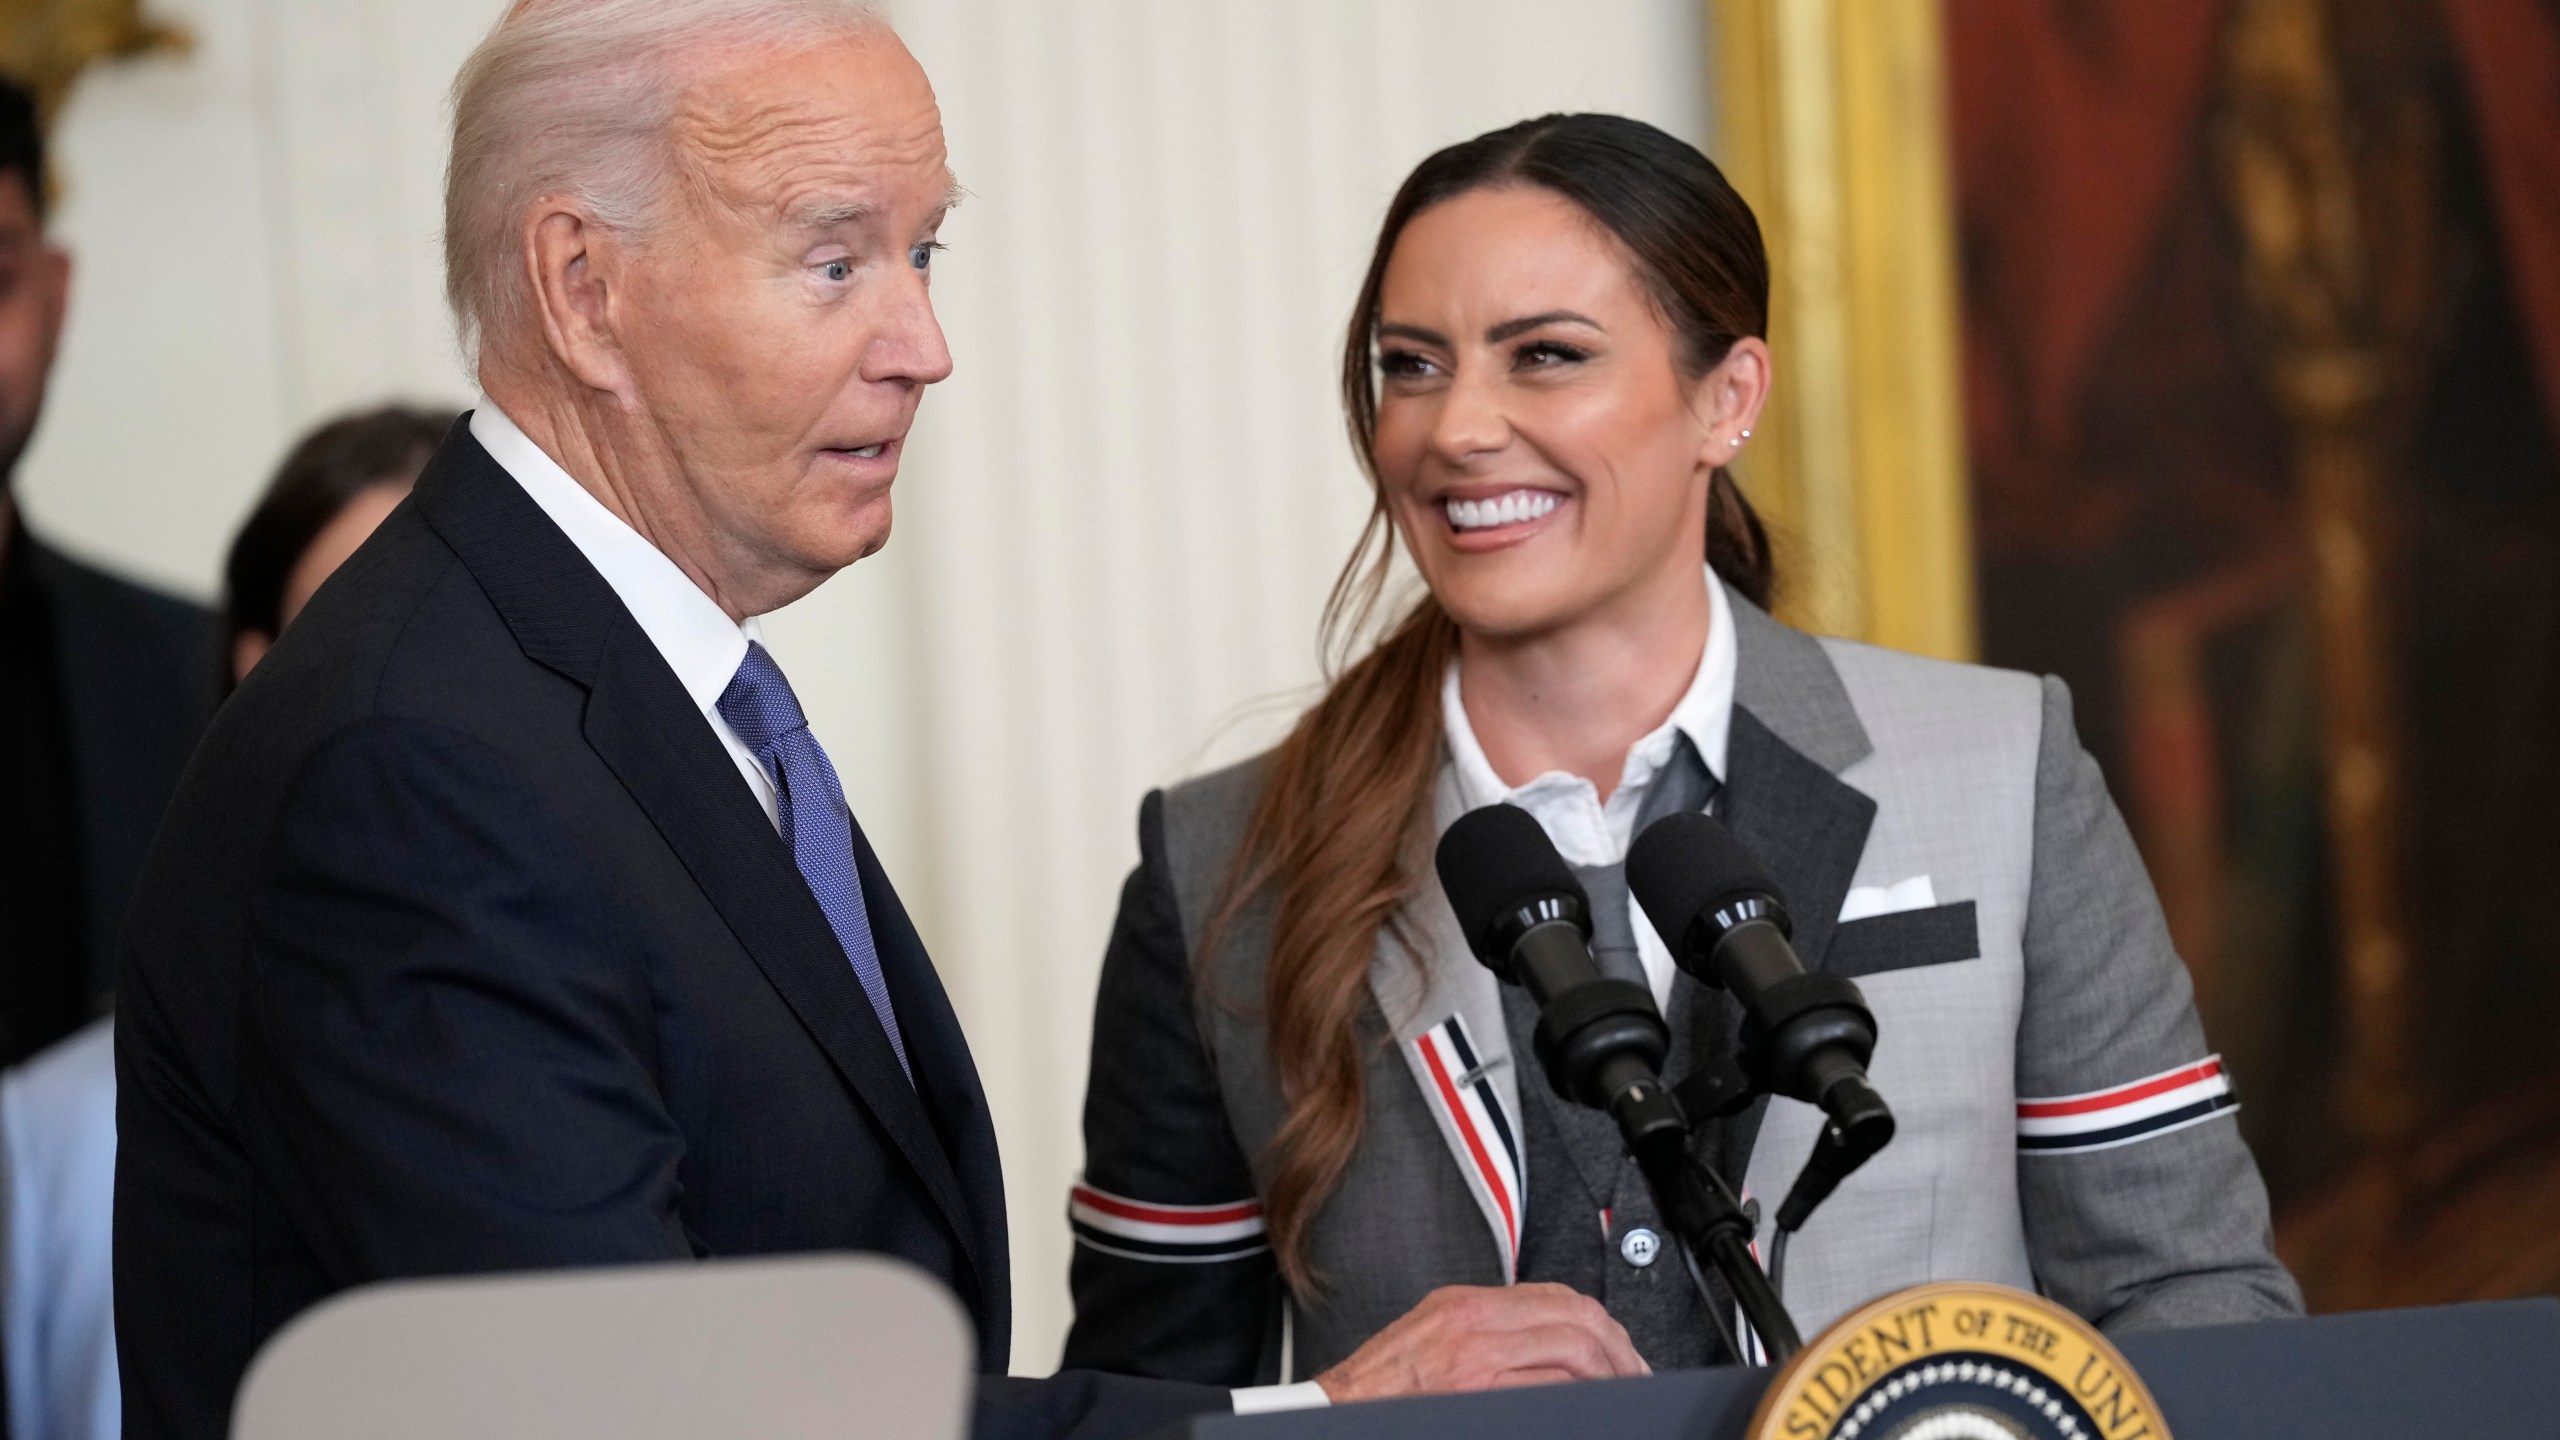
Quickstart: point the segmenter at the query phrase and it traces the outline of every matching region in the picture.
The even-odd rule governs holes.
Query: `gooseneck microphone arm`
[[[1683,813],[1664,817],[1647,828],[1630,849],[1626,870],[1630,889],[1681,968],[1707,984],[1731,991],[1744,1008],[1742,1068],[1752,1089],[1817,1105],[1827,1121],[1812,1154],[1776,1214],[1775,1254],[1842,1181],[1891,1140],[1896,1126],[1891,1111],[1864,1073],[1876,1042],[1876,1024],[1855,984],[1840,976],[1807,972],[1791,947],[1791,923],[1775,886],[1730,832],[1709,814]]]
[[[1533,1044],[1540,1064],[1559,1096],[1609,1113],[1694,1274],[1700,1256],[1720,1274],[1772,1362],[1782,1362],[1802,1347],[1799,1332],[1751,1249],[1754,1226],[1723,1179],[1694,1156],[1689,1117],[1660,1074],[1670,1035],[1648,988],[1601,975],[1591,956],[1587,895],[1534,818],[1515,806],[1495,805],[1468,813],[1444,835],[1435,858],[1440,879],[1475,954],[1505,982],[1523,986],[1540,1009]],[[1747,1358],[1713,1297],[1701,1286],[1701,1298],[1712,1325],[1737,1361]]]

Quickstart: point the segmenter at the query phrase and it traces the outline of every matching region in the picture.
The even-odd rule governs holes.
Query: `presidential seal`
[[[2093,1327],[2063,1308],[2035,1295],[1988,1283],[1950,1282],[1912,1287],[1877,1300],[1835,1322],[1779,1371],[1747,1429],[1753,1440],[2169,1440],[2157,1406],[2125,1360]]]

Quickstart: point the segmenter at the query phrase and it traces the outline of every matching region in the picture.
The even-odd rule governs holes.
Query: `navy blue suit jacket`
[[[606,583],[522,491],[459,426],[402,507],[319,594],[217,718],[191,765],[142,881],[122,974],[115,1283],[129,1437],[208,1440],[225,1432],[234,1391],[256,1347],[302,1308],[350,1286],[393,1277],[848,1249],[902,1256],[948,1283],[973,1315],[983,1361],[1000,1370],[1011,1338],[1003,1187],[985,1097],[946,994],[878,861],[856,835],[869,916],[915,1072],[911,1087],[810,890],[705,719]],[[1085,1378],[985,1385],[981,1432],[1110,1432],[1224,1402],[1219,1392]]]

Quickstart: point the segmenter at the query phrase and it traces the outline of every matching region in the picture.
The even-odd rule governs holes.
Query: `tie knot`
[[[777,741],[808,726],[808,722],[786,678],[768,652],[758,642],[750,641],[743,661],[716,704],[720,714],[747,747],[761,756]]]

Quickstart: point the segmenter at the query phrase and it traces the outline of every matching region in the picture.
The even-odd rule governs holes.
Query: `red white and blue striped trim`
[[[2134,1143],[2237,1111],[2238,1103],[2218,1055],[2109,1089],[2050,1098],[2022,1099],[2017,1103],[2017,1144],[2020,1151],[2047,1154],[2093,1151]]]
[[[1432,1085],[1437,1103],[1446,1113],[1460,1142],[1461,1160],[1491,1205],[1502,1249],[1505,1275],[1516,1278],[1524,1203],[1520,1151],[1511,1125],[1469,1037],[1462,1017],[1454,1013],[1412,1041]]]
[[[1077,1243],[1101,1252],[1129,1259],[1169,1263],[1211,1263],[1245,1258],[1268,1251],[1262,1207],[1256,1199],[1212,1205],[1170,1205],[1145,1202],[1114,1195],[1080,1181],[1071,1188],[1069,1219]]]

